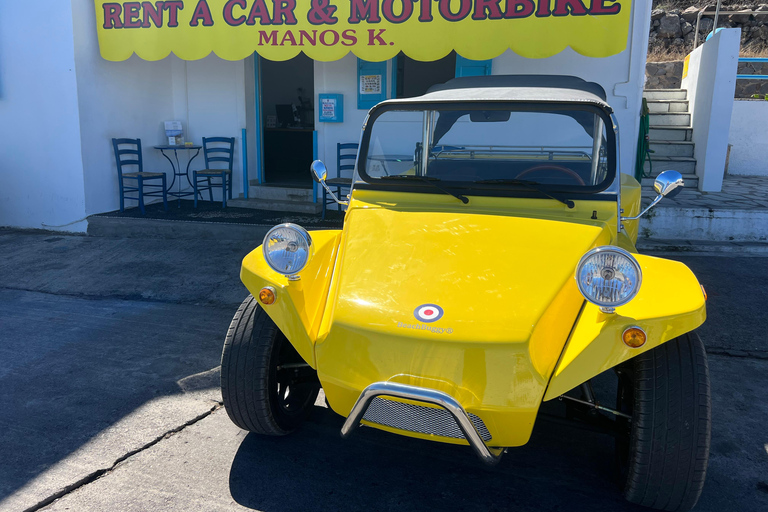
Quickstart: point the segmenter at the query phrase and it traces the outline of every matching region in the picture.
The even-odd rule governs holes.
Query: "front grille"
[[[435,408],[394,401],[379,397],[375,397],[371,402],[363,418],[364,420],[381,425],[407,431],[459,439],[466,438],[451,414],[443,408]],[[483,421],[476,415],[469,413],[468,415],[482,439],[486,442],[490,441],[492,437]]]

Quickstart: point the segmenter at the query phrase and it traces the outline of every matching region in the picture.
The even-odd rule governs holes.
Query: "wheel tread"
[[[705,480],[710,440],[710,396],[708,368],[705,349],[696,333],[688,333],[640,355],[634,359],[635,395],[632,437],[630,443],[630,458],[624,496],[631,502],[648,507],[671,511],[690,510],[698,500]]]

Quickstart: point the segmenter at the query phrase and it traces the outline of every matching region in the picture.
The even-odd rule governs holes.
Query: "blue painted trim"
[[[757,57],[750,58],[744,57],[740,57],[738,62],[768,62],[768,58],[755,58]]]
[[[244,127],[241,131],[242,159],[243,188],[244,199],[248,198],[249,183],[248,182],[248,170],[247,147],[247,137],[246,130]]]
[[[456,68],[455,77],[482,76],[492,75],[492,60],[486,60],[478,61],[464,58],[457,53],[456,56]]]
[[[263,161],[263,136],[262,123],[263,123],[260,78],[260,56],[254,53],[255,103],[255,110],[256,120],[255,124],[256,154],[257,178],[259,184],[264,184]]]
[[[339,123],[343,123],[343,114],[344,98],[343,94],[335,94],[319,93],[317,103],[318,112],[317,116],[318,122]],[[333,117],[324,117],[323,112],[323,100],[334,100],[336,105],[335,111]]]
[[[318,159],[318,131],[314,129],[313,134],[313,161]],[[313,187],[313,203],[317,203],[317,184],[314,180],[312,181]]]
[[[358,58],[356,87],[357,91],[357,108],[360,110],[368,110],[380,102],[387,99],[387,68],[386,70],[387,61],[377,62],[369,62]],[[377,94],[360,94],[360,77],[363,75],[381,75],[381,91]]]
[[[764,80],[768,80],[768,75],[755,75],[745,74],[744,74],[737,75],[736,79],[747,79]]]

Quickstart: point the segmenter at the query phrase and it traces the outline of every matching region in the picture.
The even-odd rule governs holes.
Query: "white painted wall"
[[[123,62],[109,62],[100,56],[97,37],[94,5],[92,0],[72,0],[72,10],[74,21],[74,45],[77,68],[77,81],[86,207],[87,215],[119,209],[119,188],[116,165],[111,142],[112,138],[141,138],[145,171],[166,172],[169,186],[172,180],[170,165],[153,146],[166,142],[163,121],[175,119],[170,59],[154,62],[145,61],[134,56]],[[126,207],[137,206],[137,201],[126,200]],[[146,203],[160,201],[160,198],[147,198]],[[127,172],[134,172],[136,168],[128,168]]]
[[[174,56],[166,58],[172,65],[173,101],[175,118],[181,120],[185,127],[185,140],[198,144],[202,144],[202,137],[235,137],[235,153],[233,165],[233,198],[242,192],[242,128],[246,128],[245,61],[226,61],[212,54],[203,59],[195,61],[183,61]],[[190,170],[204,168],[202,151],[198,158],[194,161]],[[214,191],[214,200],[221,197],[218,192]],[[249,153],[249,158],[256,157]]]
[[[728,142],[732,146],[728,162],[728,174],[743,175],[768,176],[768,101],[762,100],[745,100],[734,100]]]
[[[25,2],[0,2],[0,225],[28,228],[62,229],[70,231],[83,231],[86,222],[76,222],[86,215],[82,169],[75,59],[73,48],[72,10],[69,3],[49,0],[36,5],[46,16],[30,16],[30,5]]]
[[[687,76],[683,78],[681,88],[687,89],[693,130],[694,156],[697,162],[696,171],[699,181],[699,190],[709,192],[719,192],[722,188],[731,118],[733,107],[740,42],[740,29],[720,29],[711,38],[689,55],[688,70]]]

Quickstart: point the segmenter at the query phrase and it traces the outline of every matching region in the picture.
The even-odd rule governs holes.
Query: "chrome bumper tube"
[[[341,430],[341,436],[346,439],[359,424],[361,419],[368,408],[372,400],[378,396],[387,396],[412,400],[440,406],[451,414],[470,445],[483,462],[489,465],[496,465],[501,457],[501,453],[494,455],[485,444],[461,404],[449,395],[443,392],[431,389],[390,382],[377,382],[370,385],[363,391],[353,407]]]

